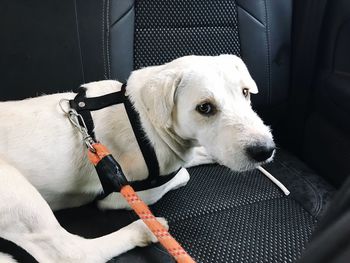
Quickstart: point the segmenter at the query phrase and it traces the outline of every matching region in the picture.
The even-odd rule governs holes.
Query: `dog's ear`
[[[256,84],[254,80],[252,78],[245,64],[242,59],[237,56],[233,55],[220,55],[220,58],[230,62],[233,63],[236,69],[240,75],[241,79],[241,83],[243,87],[247,87],[248,88],[250,93],[256,94],[258,93],[258,89]]]
[[[141,91],[141,100],[149,118],[153,124],[162,127],[167,127],[170,122],[172,114],[173,109],[175,104],[175,94],[178,86],[181,80],[181,72],[174,70],[165,69],[158,72],[147,81],[146,82]]]

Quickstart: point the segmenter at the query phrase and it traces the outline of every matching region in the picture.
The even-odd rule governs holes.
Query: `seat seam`
[[[271,73],[270,54],[270,38],[269,40],[270,35],[270,31],[268,13],[268,9],[267,4],[268,0],[264,0],[265,13],[265,17],[266,25],[265,24],[266,31],[265,29],[266,35],[266,42],[267,60],[267,88],[268,104],[272,103],[271,102]]]
[[[318,192],[315,188],[312,182],[311,183],[308,179],[301,175],[301,173],[297,170],[291,166],[290,166],[283,162],[279,161],[280,165],[289,170],[293,172],[298,175],[298,177],[302,180],[308,185],[309,185],[314,195],[317,202],[316,201],[315,208],[315,216],[316,218],[319,214],[321,210],[322,196],[318,194]]]
[[[104,68],[104,78],[107,79],[107,74],[106,70],[107,66],[106,66],[105,49],[105,27],[104,29],[105,23],[105,5],[105,1],[107,0],[102,0],[102,53]]]
[[[110,51],[110,29],[109,25],[110,21],[110,0],[107,0],[106,13],[106,49],[107,55],[106,53],[107,59],[107,70],[108,78],[112,77],[111,76],[111,72]]]
[[[134,7],[135,4],[134,3],[129,7],[131,8],[129,8],[118,18],[117,19],[117,20],[112,23],[111,22],[110,28],[114,27],[117,23],[130,13]]]
[[[172,27],[153,27],[139,27],[135,30],[150,30],[155,29],[153,30],[162,29],[188,29],[205,28],[230,28],[235,29],[236,27],[232,25],[222,25],[218,24],[220,25],[211,25],[193,26],[186,26],[180,27],[182,26]]]
[[[78,41],[79,57],[80,57],[81,69],[83,80],[84,84],[85,82],[85,77],[83,64],[83,60],[81,46],[80,34],[78,21],[77,6],[76,0],[74,0],[74,6],[75,16],[76,28]]]
[[[237,3],[236,2],[237,7],[241,8],[246,13],[260,24],[265,27],[264,23],[261,21],[259,19],[246,9],[242,7],[242,6]]]
[[[221,209],[213,211],[209,211],[204,213],[197,214],[193,216],[191,215],[182,217],[182,218],[177,220],[173,220],[169,219],[169,223],[170,221],[172,223],[182,221],[187,219],[196,218],[200,216],[204,216],[221,212],[225,211],[239,208],[243,208],[249,206],[257,204],[262,203],[269,201],[281,199],[290,199],[289,197],[281,196],[279,197],[275,197],[262,200],[250,203],[247,204],[234,206]],[[309,213],[313,218],[314,216],[310,214],[307,210],[302,207],[303,209],[304,210]],[[295,202],[294,198],[290,200],[292,200]],[[163,215],[166,216],[168,215]]]

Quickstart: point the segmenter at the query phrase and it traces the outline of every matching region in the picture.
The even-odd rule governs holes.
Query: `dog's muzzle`
[[[246,152],[250,159],[251,159],[257,162],[263,162],[267,160],[272,157],[276,147],[273,141],[267,144],[257,144],[249,146],[246,148]]]

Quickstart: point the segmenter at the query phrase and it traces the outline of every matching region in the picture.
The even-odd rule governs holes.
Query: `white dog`
[[[74,99],[75,93],[62,93],[19,101],[0,102],[0,236],[17,244],[26,250],[40,262],[103,262],[137,246],[144,246],[151,242],[155,242],[155,238],[141,221],[137,221],[112,234],[94,239],[85,239],[67,232],[59,224],[53,215],[52,210],[78,206],[91,202],[101,191],[101,185],[93,167],[88,161],[80,135],[69,122],[58,104],[61,99]],[[193,165],[214,160],[232,169],[241,171],[254,168],[262,163],[272,159],[275,146],[269,129],[251,108],[250,101],[250,93],[258,93],[257,88],[241,59],[232,55],[223,55],[216,57],[203,57],[191,56],[180,58],[164,65],[145,68],[133,72],[128,80],[127,93],[140,117],[142,125],[155,150],[160,167],[160,174],[168,174],[189,162]],[[147,168],[134,136],[123,105],[115,105],[93,113],[96,137],[109,148],[122,167],[129,181],[140,180],[148,176]],[[121,82],[108,80],[86,84],[88,97],[94,97],[120,90]],[[100,207],[113,209],[124,207],[118,193],[113,193],[100,203]],[[153,203],[161,197],[145,191],[142,197],[149,203]],[[182,181],[167,188],[173,188],[186,183],[186,176]],[[201,153],[193,159],[193,153]]]

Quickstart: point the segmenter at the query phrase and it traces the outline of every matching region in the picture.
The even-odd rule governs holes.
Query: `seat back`
[[[67,1],[49,0],[45,2],[34,0],[29,4],[25,1],[16,1],[6,0],[1,2],[1,24],[5,25],[3,35],[1,68],[4,91],[1,96],[0,100],[15,99],[73,89],[81,83],[95,80],[111,78],[125,81],[132,70],[146,66],[164,63],[180,56],[193,54],[200,55],[215,55],[225,53],[240,55],[246,63],[259,87],[260,93],[253,97],[254,105],[262,109],[283,104],[287,98],[289,75],[290,40],[291,26],[291,0],[237,0],[195,1],[174,0],[170,1],[152,0],[147,1],[133,0],[87,0]]]
[[[259,109],[270,109],[280,105],[285,105],[288,93],[289,81],[292,1],[288,0],[278,1],[269,1],[265,0],[257,1],[228,0],[212,1],[188,1],[174,0],[170,1],[152,0],[147,1],[133,0],[112,0],[109,9],[111,14],[109,35],[111,52],[109,58],[111,66],[111,77],[122,80],[127,78],[131,62],[134,69],[164,63],[181,56],[188,55],[216,55],[226,53],[239,55],[246,63],[260,90],[259,95],[253,97],[254,105]]]

